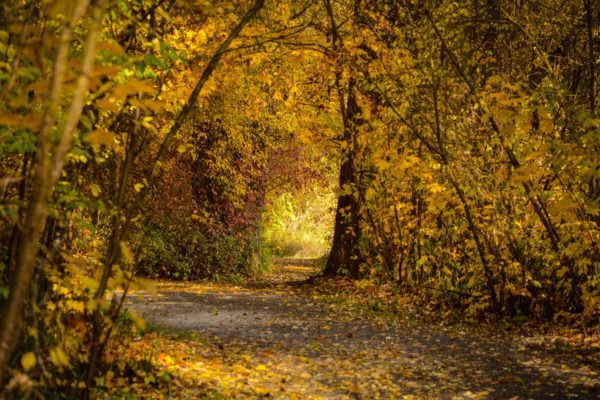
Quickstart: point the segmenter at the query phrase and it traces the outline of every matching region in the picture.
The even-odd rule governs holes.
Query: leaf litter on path
[[[324,301],[310,290],[312,286],[298,284],[315,270],[309,264],[292,261],[276,265],[275,272],[263,282],[244,286],[178,283],[157,283],[159,295],[139,293],[129,299],[129,306],[144,317],[156,330],[130,345],[127,356],[135,358],[150,353],[154,367],[167,373],[170,378],[150,391],[141,384],[138,390],[145,390],[143,398],[203,398],[354,399],[594,399],[600,398],[600,361],[595,357],[580,357],[568,351],[528,343],[526,338],[491,332],[475,332],[463,327],[448,327],[391,316],[380,317],[362,314],[346,307]]]

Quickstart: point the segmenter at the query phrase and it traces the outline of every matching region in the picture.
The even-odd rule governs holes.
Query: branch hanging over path
[[[175,119],[174,123],[161,144],[154,160],[152,170],[147,178],[148,185],[140,191],[129,207],[125,207],[123,197],[116,206],[121,211],[125,211],[125,217],[123,223],[119,217],[112,232],[103,271],[94,297],[97,301],[104,296],[114,267],[121,257],[121,242],[127,239],[131,225],[132,214],[139,209],[151,187],[159,175],[161,162],[165,157],[178,132],[196,104],[200,93],[202,89],[216,68],[223,55],[226,53],[234,39],[236,39],[242,30],[256,15],[264,7],[264,0],[256,0],[253,7],[249,9],[240,21],[232,30],[213,55],[204,69],[185,105]],[[111,331],[107,332],[102,341],[101,339],[103,328],[102,316],[100,310],[96,309],[92,316],[93,332],[92,343],[86,381],[87,383],[84,395],[89,397],[89,390],[92,386],[98,370],[98,364],[110,335]],[[121,184],[122,189],[128,184],[128,180],[126,177]]]
[[[156,157],[151,177],[152,179],[157,175],[160,164],[180,128],[185,120],[189,115],[196,103],[200,93],[203,87],[211,76],[222,57],[228,50],[233,40],[239,35],[242,30],[256,15],[264,7],[264,0],[256,0],[253,7],[248,11],[213,55],[201,75],[185,105],[179,114],[176,118],[174,123],[160,147]]]
[[[136,210],[143,201],[149,189],[159,175],[160,166],[176,136],[195,105],[202,89],[216,68],[223,55],[225,54],[233,41],[239,34],[242,30],[256,15],[264,7],[264,0],[256,0],[253,6],[233,29],[225,40],[213,55],[203,71],[190,96],[180,112],[175,119],[174,123],[161,144],[155,158],[152,171],[147,178],[148,185],[140,191],[130,210]],[[100,284],[96,294],[96,298],[101,298],[106,289],[107,282],[111,271],[105,272],[100,280]],[[120,256],[118,246],[113,246],[114,252],[110,257],[110,263],[111,267],[117,262]],[[119,238],[115,238],[118,242],[124,237],[128,227],[128,223],[126,222]]]

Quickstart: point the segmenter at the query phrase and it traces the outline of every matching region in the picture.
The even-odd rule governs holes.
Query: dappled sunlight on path
[[[563,350],[548,349],[525,340],[491,333],[475,333],[459,327],[443,328],[401,318],[381,317],[361,314],[349,308],[323,301],[309,283],[301,283],[317,271],[312,263],[290,260],[277,262],[273,273],[262,282],[241,286],[206,284],[158,283],[159,296],[139,293],[131,298],[129,305],[160,330],[134,343],[130,351],[154,351],[157,365],[169,371],[172,377],[170,390],[178,396],[196,398],[200,393],[213,392],[237,398],[269,397],[286,399],[457,398],[523,399],[566,398],[590,399],[599,397],[598,361]],[[155,397],[160,397],[160,389],[156,389]]]

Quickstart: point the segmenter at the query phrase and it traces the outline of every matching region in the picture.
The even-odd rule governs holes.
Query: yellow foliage
[[[61,347],[55,347],[49,350],[51,351],[49,352],[50,356],[51,362],[58,367],[67,367],[71,364],[67,355]]]
[[[28,371],[33,368],[36,364],[36,357],[34,353],[33,352],[29,352],[24,354],[21,358],[21,364],[24,370]]]
[[[116,136],[113,132],[108,131],[104,129],[95,129],[84,136],[83,140],[88,143],[95,145],[102,145],[111,146],[114,144]]]

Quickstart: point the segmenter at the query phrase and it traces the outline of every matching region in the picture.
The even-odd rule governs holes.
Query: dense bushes
[[[141,274],[153,278],[187,279],[191,276],[193,267],[193,255],[195,251],[193,237],[190,244],[190,237],[178,235],[174,232],[168,230],[164,230],[159,227],[152,225],[148,225],[139,235],[139,256],[136,270]]]
[[[238,274],[249,274],[257,267],[251,240],[242,235],[233,235],[209,237],[201,232],[200,228],[191,223],[182,225],[179,229],[167,229],[151,222],[138,233],[137,246],[139,256],[136,266],[136,271],[140,274],[153,278],[160,278],[181,280],[210,278],[215,279],[231,277]]]

